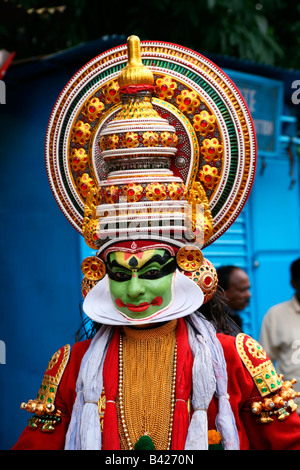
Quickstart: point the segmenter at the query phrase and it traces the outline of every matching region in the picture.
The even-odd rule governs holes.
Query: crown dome
[[[152,71],[141,63],[140,42],[138,37],[131,35],[128,39],[128,63],[119,75],[118,79],[122,101],[122,108],[113,119],[101,130],[99,144],[102,157],[110,171],[141,169],[145,170],[163,168],[169,169],[171,159],[176,153],[177,137],[175,129],[167,120],[162,118],[154,108],[151,101],[154,81]]]
[[[138,37],[131,35],[127,40],[128,62],[126,66],[119,75],[118,82],[120,87],[125,87],[133,85],[153,85],[154,79],[152,72],[147,67],[143,65],[141,58],[140,45],[140,41]]]

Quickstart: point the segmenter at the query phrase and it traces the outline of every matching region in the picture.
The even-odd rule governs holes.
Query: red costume
[[[240,450],[247,450],[251,449],[258,450],[287,450],[300,449],[300,419],[297,413],[293,411],[285,420],[280,420],[273,414],[273,420],[266,424],[258,422],[257,416],[251,412],[251,403],[260,402],[262,397],[249,372],[243,363],[237,349],[236,343],[250,339],[247,335],[242,335],[237,339],[231,336],[219,334],[218,338],[222,345],[226,361],[229,380],[228,385],[228,391],[230,398],[230,402],[235,419],[240,441]],[[73,404],[76,396],[75,386],[81,361],[90,344],[90,339],[74,344],[68,362],[62,374],[61,381],[58,387],[55,402],[56,409],[61,411],[61,422],[55,425],[54,431],[50,433],[41,431],[42,424],[38,425],[37,429],[33,429],[29,426],[24,430],[19,440],[15,445],[13,449],[43,449],[60,450],[64,449],[65,438],[71,416]],[[192,363],[186,330],[182,325],[184,321],[180,319],[182,331],[179,339],[184,343],[183,351],[179,354],[184,355],[185,360],[182,366],[191,369]],[[177,431],[174,422],[171,450],[177,450],[184,449],[185,436],[180,425]],[[217,399],[213,398],[208,410],[208,430],[215,430],[215,421],[217,413]],[[268,358],[258,361],[252,356],[255,367],[266,362]],[[109,447],[111,434],[104,442],[108,442],[106,450],[114,450],[116,447]],[[117,351],[111,351],[111,359],[118,361]],[[191,371],[184,375],[191,378]],[[191,390],[191,383],[188,383],[187,390]],[[61,354],[61,364],[65,355]],[[181,358],[178,354],[178,365]],[[56,364],[56,372],[60,364]],[[251,352],[247,351],[251,358]],[[273,396],[269,392],[268,397]],[[66,349],[62,348],[62,352]]]

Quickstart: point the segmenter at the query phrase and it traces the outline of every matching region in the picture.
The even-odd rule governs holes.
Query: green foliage
[[[204,53],[214,53],[232,56],[246,60],[289,68],[299,68],[300,58],[300,6],[296,0],[261,0],[257,2],[250,0],[154,0],[145,3],[115,0],[104,1],[76,0],[62,2],[58,0],[46,0],[42,2],[38,0],[9,0],[0,4],[0,15],[2,19],[0,27],[0,48],[17,51],[17,58],[53,53],[106,35],[137,34],[142,39],[160,40],[180,44]],[[11,12],[7,17],[8,4]]]

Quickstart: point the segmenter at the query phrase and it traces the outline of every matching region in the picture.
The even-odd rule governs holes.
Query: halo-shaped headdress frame
[[[177,151],[171,162],[171,169],[174,175],[182,179],[189,192],[196,181],[200,182],[205,191],[213,221],[213,232],[203,247],[212,243],[225,232],[241,212],[251,190],[256,166],[256,139],[252,120],[246,104],[238,89],[224,72],[216,65],[200,54],[182,46],[158,41],[140,41],[142,63],[153,72],[155,91],[151,102],[156,111],[174,127],[178,138]],[[49,121],[46,138],[46,166],[51,188],[58,204],[65,216],[78,232],[82,234],[85,201],[90,189],[96,187],[107,178],[108,168],[102,156],[100,134],[108,123],[112,121],[121,108],[121,99],[119,91],[118,76],[127,63],[127,45],[125,44],[101,54],[82,67],[65,86],[54,107]]]

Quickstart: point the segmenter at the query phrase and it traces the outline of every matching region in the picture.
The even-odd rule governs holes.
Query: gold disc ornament
[[[88,257],[82,262],[81,266],[81,270],[84,276],[89,280],[94,281],[98,281],[102,279],[105,275],[106,273],[106,268],[105,264],[102,260],[95,256],[92,256]]]
[[[98,280],[91,280],[86,277],[84,277],[82,281],[81,288],[81,292],[84,300],[88,292],[100,281]]]
[[[179,249],[177,253],[176,258],[177,264],[180,269],[184,271],[192,272],[199,269],[202,264],[204,257],[202,251],[197,247],[192,245],[188,245]]]
[[[184,274],[197,283],[204,295],[204,303],[211,299],[215,293],[218,285],[218,278],[216,270],[212,263],[205,258],[204,258],[202,263],[199,269],[192,272],[185,272]]]

